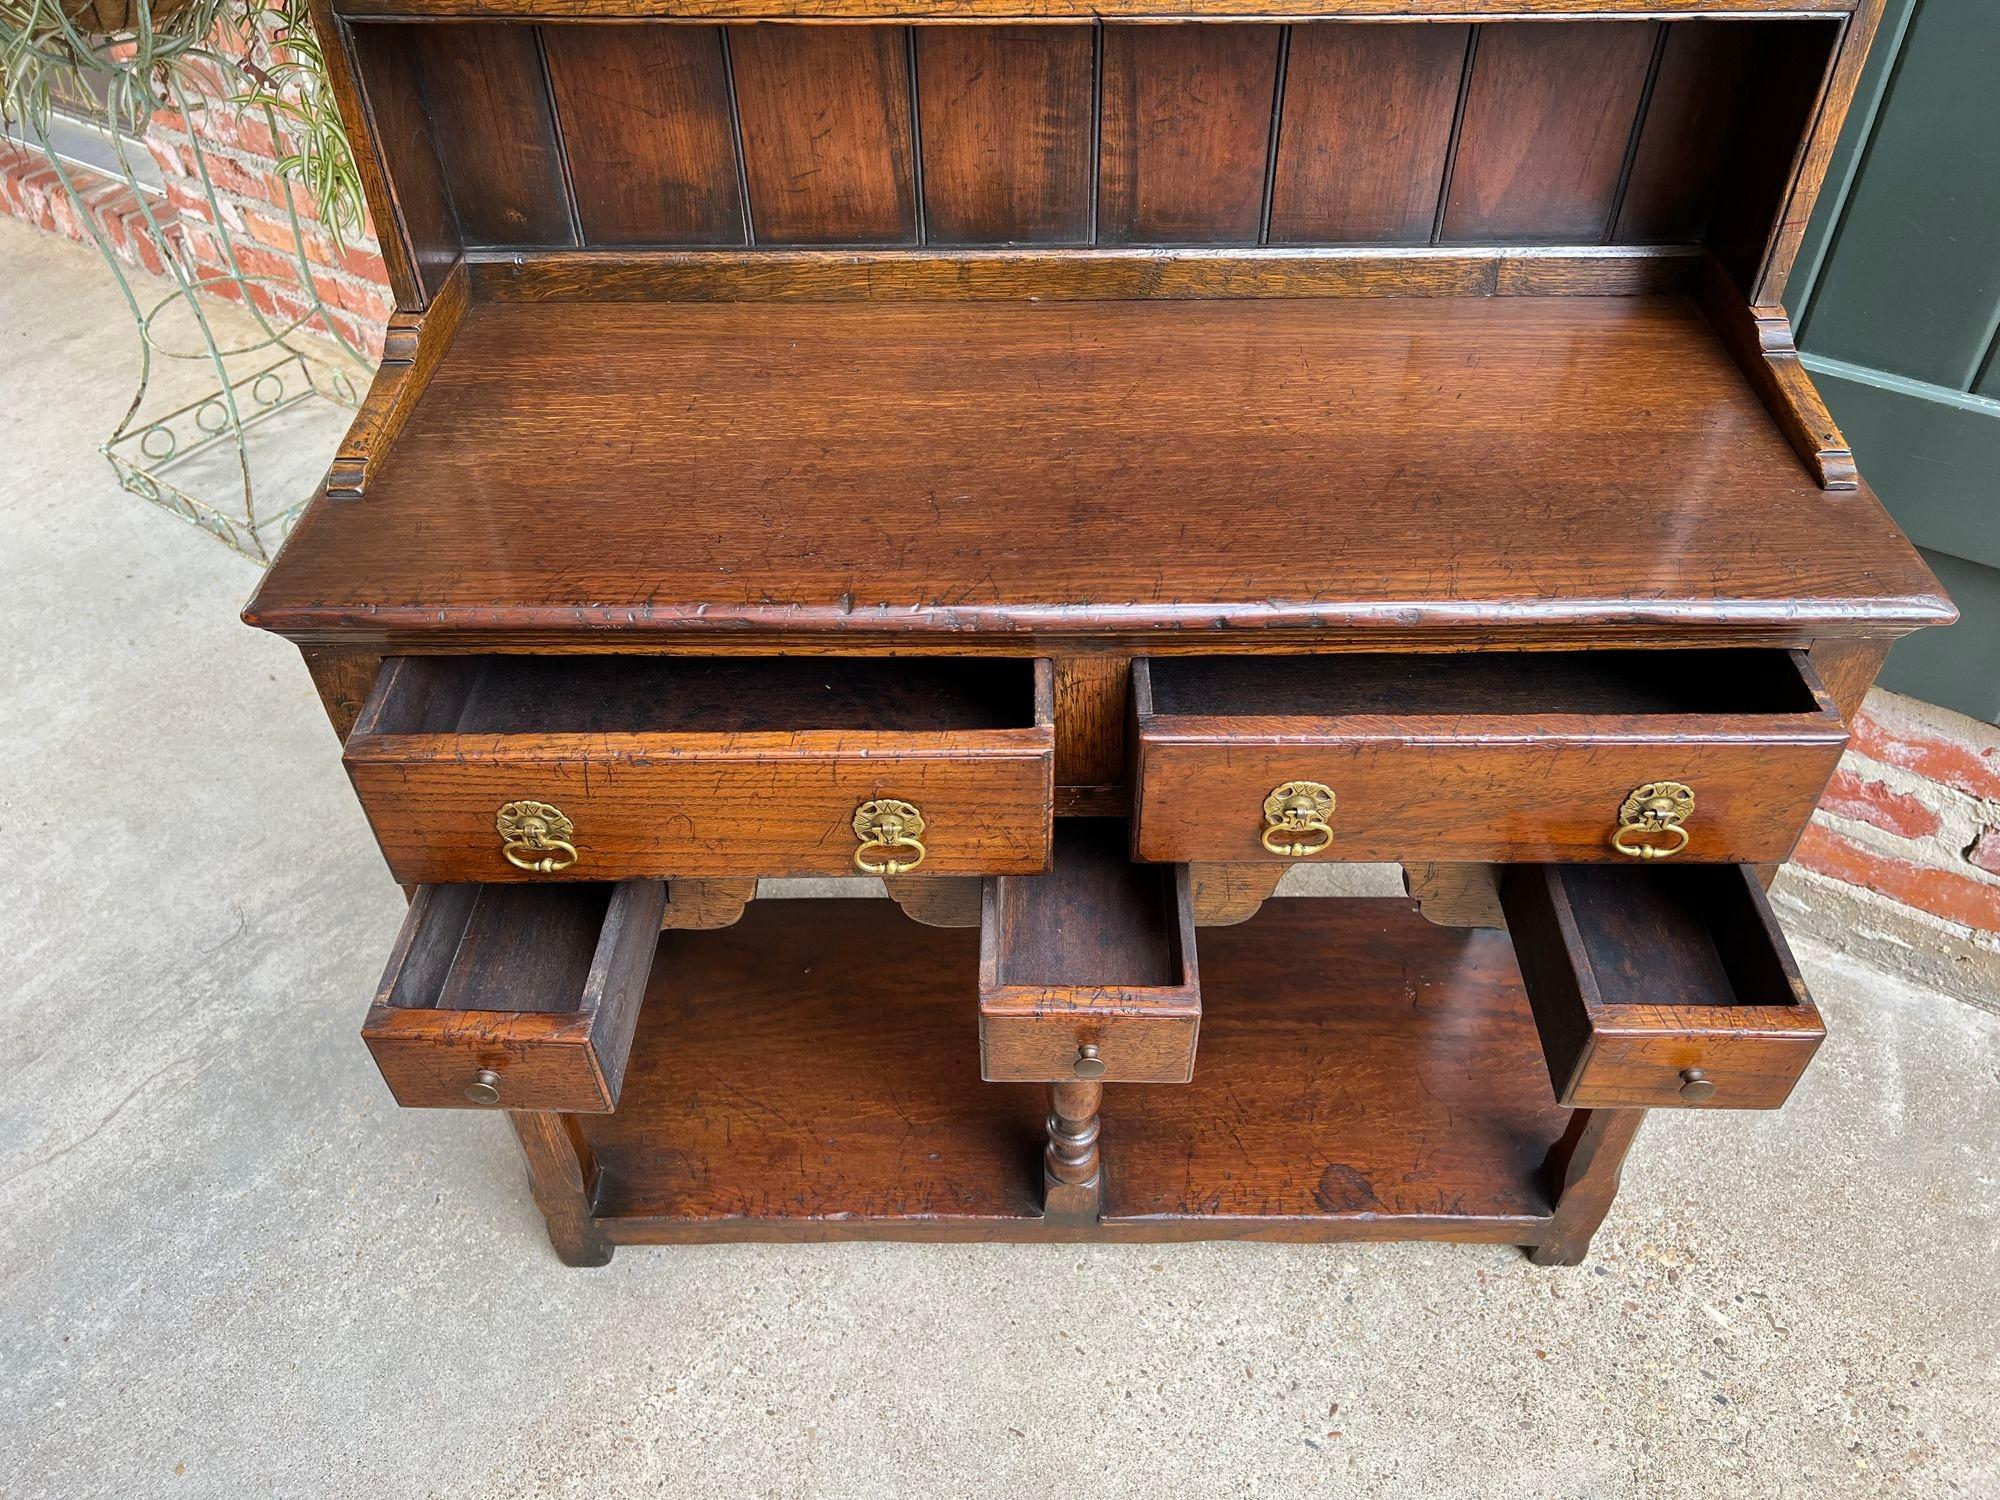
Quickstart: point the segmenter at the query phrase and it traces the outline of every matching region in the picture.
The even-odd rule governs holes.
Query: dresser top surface
[[[1693,304],[1683,298],[1518,298],[997,303],[477,303],[362,500],[313,502],[246,613],[251,621],[298,637],[556,643],[567,637],[912,639],[932,633],[1155,638],[1176,629],[1526,637],[1583,629],[1710,632],[1893,631],[1951,618],[1933,579],[1871,493],[1819,489]]]

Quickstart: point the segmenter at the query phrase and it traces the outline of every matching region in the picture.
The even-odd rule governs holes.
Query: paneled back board
[[[1740,283],[1748,283],[1778,219],[1842,34],[1840,18],[1637,18],[1595,20],[902,26],[362,20],[348,29],[360,83],[425,293],[437,290],[440,236],[463,248],[906,247],[1641,245],[1712,241]]]

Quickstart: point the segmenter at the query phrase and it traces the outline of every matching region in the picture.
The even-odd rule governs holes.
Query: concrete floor
[[[404,906],[378,862],[296,653],[236,621],[253,569],[183,524],[118,493],[93,448],[127,397],[129,328],[94,258],[0,219],[0,524],[9,586],[0,601],[0,802],[9,818],[0,1017],[0,1496],[933,1495],[1267,1494],[1686,1496],[1998,1495],[2000,1018],[1911,988],[1820,949],[1800,953],[1834,1035],[1784,1113],[1655,1117],[1634,1152],[1621,1198],[1586,1268],[1542,1272],[1505,1247],[1207,1245],[1123,1248],[853,1246],[624,1250],[605,1271],[567,1271],[550,1256],[505,1124],[488,1116],[397,1111],[354,1034]]]

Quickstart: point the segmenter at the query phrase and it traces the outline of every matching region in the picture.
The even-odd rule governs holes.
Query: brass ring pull
[[[1619,824],[1610,841],[1614,850],[1629,857],[1645,860],[1667,859],[1687,849],[1692,837],[1684,824],[1694,809],[1695,797],[1691,788],[1680,782],[1662,781],[1640,785],[1625,798],[1619,810]]]
[[[564,840],[552,839],[540,844],[514,843],[503,845],[502,853],[507,860],[516,867],[533,873],[546,874],[564,871],[576,863],[578,855],[574,845]]]
[[[1668,858],[1683,851],[1691,840],[1688,830],[1679,824],[1666,824],[1651,828],[1642,824],[1622,824],[1614,834],[1611,842],[1614,849],[1631,857],[1647,860]],[[1648,840],[1661,835],[1674,837],[1675,841],[1666,847],[1649,842],[1634,842],[1638,840]]]
[[[856,809],[852,821],[853,830],[860,842],[853,855],[854,868],[864,875],[884,877],[906,874],[919,866],[928,853],[920,837],[926,826],[917,806],[897,799],[877,799],[866,802]],[[914,857],[903,857],[897,851],[905,851]]]
[[[503,857],[515,867],[534,874],[557,874],[574,866],[580,857],[574,842],[574,824],[558,807],[538,801],[520,800],[504,804],[496,814],[495,826],[501,840]]]
[[[1266,825],[1259,840],[1266,852],[1285,858],[1306,858],[1323,852],[1331,846],[1334,838],[1329,819],[1337,801],[1333,791],[1321,783],[1304,781],[1282,783],[1269,794],[1262,805]]]

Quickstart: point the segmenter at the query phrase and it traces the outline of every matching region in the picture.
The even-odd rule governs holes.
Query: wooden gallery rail
[[[326,481],[245,615],[302,647],[387,863],[412,904],[363,1034],[401,1104],[507,1112],[561,1256],[601,1264],[617,1244],[750,1238],[1434,1238],[1519,1243],[1548,1265],[1582,1259],[1646,1110],[1777,1107],[1823,1035],[1762,891],[1802,830],[1891,640],[1954,612],[1870,491],[1797,360],[1779,298],[1880,11],[1874,0],[702,0],[336,0],[316,17],[363,160],[400,307],[378,381]],[[1286,868],[1338,860],[1400,863],[1411,900],[1268,900]],[[876,874],[891,902],[752,901],[760,877]]]

